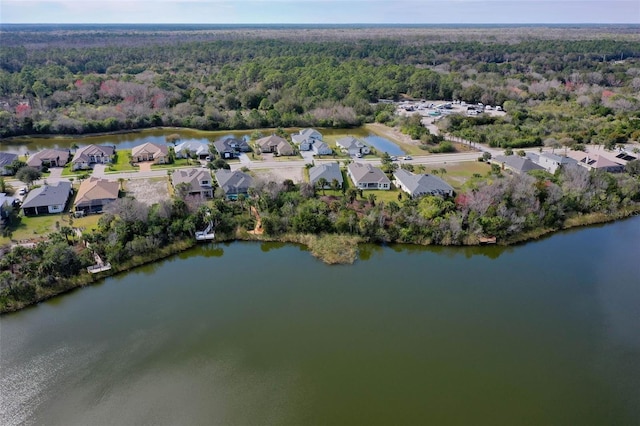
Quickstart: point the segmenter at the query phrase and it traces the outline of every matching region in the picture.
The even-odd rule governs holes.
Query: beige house
[[[85,214],[102,212],[105,206],[118,198],[119,190],[119,186],[118,182],[99,178],[92,177],[83,181],[80,185],[75,201],[75,211],[84,213]]]
[[[72,169],[74,170],[90,168],[92,164],[106,164],[111,163],[115,154],[115,146],[97,145],[88,145],[77,150],[72,160]]]
[[[151,161],[157,164],[164,164],[169,162],[169,150],[167,146],[149,142],[144,144],[137,146],[132,149],[132,160],[134,163],[141,162]]]
[[[295,154],[293,148],[286,140],[279,136],[275,135],[271,135],[257,140],[256,143],[260,149],[264,153],[276,153],[281,156],[290,156]]]

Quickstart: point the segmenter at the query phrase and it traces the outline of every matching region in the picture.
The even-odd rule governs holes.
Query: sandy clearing
[[[169,191],[168,182],[166,177],[158,177],[160,178],[139,179],[129,180],[125,182],[125,189],[127,194],[132,196],[139,201],[144,203],[150,206],[163,200],[167,200],[170,198]]]
[[[258,179],[264,179],[268,181],[281,182],[285,180],[290,179],[295,183],[299,183],[303,182],[303,169],[300,167],[289,167],[285,168],[280,168],[257,170],[253,170],[254,175]]]

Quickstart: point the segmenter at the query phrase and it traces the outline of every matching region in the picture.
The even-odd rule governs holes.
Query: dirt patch
[[[295,183],[299,183],[303,182],[303,172],[302,168],[298,167],[287,167],[285,168],[277,168],[265,170],[254,170],[253,172],[256,178],[280,183],[287,179],[291,179]]]
[[[163,200],[167,200],[170,198],[169,189],[167,178],[163,177],[158,178],[138,179],[127,180],[124,186],[126,193],[139,201],[144,203],[150,206]]]

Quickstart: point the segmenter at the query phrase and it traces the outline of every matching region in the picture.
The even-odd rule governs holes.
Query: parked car
[[[405,156],[404,159],[407,160],[412,160],[412,157],[410,156]]]
[[[356,157],[358,158],[362,158],[362,153],[358,152],[357,154],[356,152]]]
[[[26,187],[21,188],[18,192],[18,195],[22,196],[26,195],[28,191]]]

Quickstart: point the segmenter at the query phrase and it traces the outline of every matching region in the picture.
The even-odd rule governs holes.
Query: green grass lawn
[[[12,233],[11,238],[5,237],[0,237],[0,245],[10,244],[13,241],[29,240],[45,238],[51,233],[56,231],[58,227],[68,226],[85,229],[95,229],[101,215],[91,215],[80,218],[73,218],[71,223],[68,212],[61,214],[57,214],[27,217],[28,216],[19,215],[19,220],[11,225],[9,229]]]
[[[82,172],[83,171],[73,171],[72,168],[72,164],[70,163],[68,163],[63,169],[61,173],[61,176],[65,176],[66,177],[70,176],[74,176]]]
[[[126,150],[124,149],[117,151],[115,161],[107,167],[106,171],[112,172],[131,171],[135,171],[138,169],[130,163],[129,155],[131,154],[131,150]]]
[[[176,159],[173,163],[167,164],[154,164],[150,167],[153,169],[174,168],[191,166],[196,167],[200,167],[200,162],[196,160],[186,159],[182,158],[180,159]]]
[[[484,177],[487,173],[491,171],[491,166],[486,163],[477,161],[473,162],[469,161],[470,162],[464,162],[440,165],[436,170],[443,168],[447,171],[443,174],[438,174],[441,178],[449,183],[457,191],[463,188],[466,183],[474,178],[474,173]],[[427,166],[425,173],[432,173],[432,169]]]

